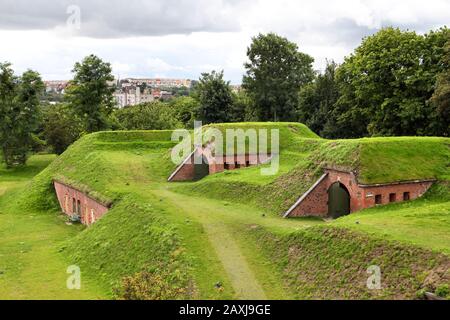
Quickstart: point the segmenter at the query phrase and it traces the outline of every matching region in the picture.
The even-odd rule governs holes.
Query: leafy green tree
[[[257,113],[259,119],[263,121],[273,120],[276,121],[282,120],[287,121],[295,119],[295,114],[298,103],[298,92],[302,86],[312,81],[314,76],[312,65],[314,59],[310,56],[304,53],[298,51],[298,46],[285,38],[272,33],[264,35],[260,34],[252,39],[252,43],[247,50],[247,54],[249,62],[243,64],[247,70],[243,80],[243,86],[253,100]]]
[[[252,100],[245,90],[240,90],[239,92],[233,93],[233,102],[230,110],[229,117],[229,121],[232,122],[255,121],[258,121],[258,119],[254,105]]]
[[[199,102],[192,97],[188,96],[182,96],[174,99],[170,101],[171,108],[173,107],[175,114],[174,116],[182,123],[185,128],[193,128],[194,124],[195,116],[198,111],[199,107]]]
[[[108,128],[108,116],[112,111],[114,106],[113,97],[114,87],[108,83],[114,80],[112,73],[111,65],[102,61],[101,59],[94,55],[89,55],[83,59],[81,63],[76,63],[72,72],[75,73],[74,78],[70,83],[66,91],[66,98],[73,110],[83,120],[86,132],[94,132]]]
[[[226,82],[223,78],[223,71],[219,72],[213,71],[210,73],[202,73],[202,75],[195,87],[195,95],[199,102],[199,107],[197,110],[197,117],[206,124],[209,123],[214,123],[227,122],[229,119],[229,112],[233,102],[232,93],[229,82]]]
[[[441,134],[433,128],[433,124],[436,120],[437,116],[429,101],[433,93],[437,75],[443,71],[443,65],[438,62],[442,60],[444,44],[448,39],[449,35],[448,29],[444,29],[422,36],[410,31],[402,31],[396,28],[384,28],[376,34],[365,39],[350,57],[346,58],[344,63],[340,66],[337,72],[337,79],[340,96],[333,109],[331,119],[336,121],[329,131],[330,136],[346,138],[373,135],[428,135]]]
[[[174,107],[168,103],[156,101],[156,102],[145,103],[133,106],[129,106],[115,111],[114,115],[122,130],[164,130],[182,128],[183,124],[176,118],[176,111]]]
[[[333,60],[327,64],[324,74],[318,74],[313,82],[302,87],[299,94],[299,105],[298,109],[299,121],[307,125],[309,128],[323,137],[327,137],[327,133],[325,129],[328,129],[328,126],[332,126],[334,121],[330,118],[334,105],[339,97],[335,76],[337,65]]]
[[[11,67],[11,63],[0,63],[0,135],[0,141],[3,155],[3,159],[9,168],[12,164],[13,160],[9,157],[11,146],[15,142],[10,140],[14,129],[14,107],[17,88],[17,80]]]
[[[81,136],[84,128],[82,120],[79,118],[67,104],[58,104],[54,105],[50,105],[43,110],[43,130],[42,135],[48,145],[52,147],[53,151],[57,154],[61,154],[74,142]]]
[[[446,70],[440,74],[437,79],[435,91],[431,99],[432,106],[434,107],[437,116],[435,124],[436,130],[444,136],[450,136],[450,40],[446,46],[445,54],[442,60],[442,64],[444,65]]]
[[[17,165],[22,165],[26,163],[28,153],[35,140],[32,133],[37,130],[39,123],[39,96],[43,93],[44,85],[38,73],[28,69],[20,78],[16,77],[9,63],[0,63],[0,143],[2,148],[3,158],[8,168]]]

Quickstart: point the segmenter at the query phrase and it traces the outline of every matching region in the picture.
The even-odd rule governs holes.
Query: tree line
[[[207,122],[248,121],[297,121],[305,124],[324,138],[354,138],[372,136],[450,136],[450,30],[446,28],[420,35],[412,31],[403,31],[397,28],[384,28],[374,35],[364,38],[360,46],[339,65],[332,61],[328,61],[324,72],[315,72],[312,67],[313,58],[299,51],[297,45],[272,33],[255,37],[247,52],[248,60],[245,64],[246,72],[243,78],[243,91],[233,104],[220,73],[204,74],[200,81],[200,118]],[[222,89],[218,90],[218,84],[222,82]]]
[[[375,34],[363,39],[361,45],[339,65],[329,60],[323,73],[314,71],[312,57],[300,51],[296,44],[274,33],[260,34],[253,38],[248,50],[241,90],[234,93],[222,70],[203,73],[188,96],[177,97],[167,102],[158,101],[117,109],[113,99],[114,86],[109,85],[114,80],[111,65],[93,54],[74,64],[74,78],[69,83],[62,102],[54,105],[41,101],[44,85],[38,72],[28,70],[20,76],[15,75],[9,63],[0,63],[0,142],[3,159],[9,167],[24,164],[30,151],[38,151],[48,147],[59,154],[83,134],[103,130],[135,130],[192,128],[195,120],[201,120],[204,124],[226,122],[259,121],[282,121],[303,122],[323,138],[353,138],[371,136],[421,135],[450,136],[450,31],[446,27],[423,35],[394,28],[384,28]]]

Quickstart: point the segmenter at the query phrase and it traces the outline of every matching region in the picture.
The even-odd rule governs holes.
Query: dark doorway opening
[[[378,204],[376,205],[382,204],[382,196],[381,194],[377,194],[375,197],[375,204]]]
[[[81,201],[79,200],[77,200],[77,215],[80,216],[81,216],[81,208],[82,210],[81,205]]]
[[[336,182],[329,187],[328,194],[328,216],[334,219],[350,214],[350,195],[346,187],[340,182]]]
[[[396,202],[396,194],[395,193],[391,193],[389,196],[389,201],[392,202]]]
[[[72,206],[72,213],[75,214],[77,213],[76,199],[74,198],[73,197]]]
[[[200,180],[201,179],[208,175],[209,175],[209,165],[205,157],[201,156],[197,156],[200,158],[196,158],[194,164],[194,181]]]

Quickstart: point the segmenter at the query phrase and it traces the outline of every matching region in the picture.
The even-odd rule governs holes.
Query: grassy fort
[[[297,123],[239,123],[210,125],[218,130],[235,129],[278,130],[280,144],[274,153],[270,143],[263,154],[245,151],[232,157],[207,152],[210,140],[204,141],[200,147],[200,164],[187,164],[185,156],[180,163],[172,163],[172,151],[179,142],[172,140],[173,131],[130,131],[100,132],[84,136],[56,159],[40,155],[33,156],[30,163],[43,163],[33,172],[3,170],[0,179],[0,229],[6,236],[1,238],[0,293],[2,297],[16,297],[14,279],[21,278],[25,289],[20,296],[30,298],[53,297],[117,298],[134,299],[200,298],[211,299],[234,298],[255,299],[364,298],[417,298],[428,292],[448,296],[450,255],[450,139],[409,137],[342,140],[321,139],[305,126]],[[65,267],[78,264],[83,274],[82,290],[73,293],[64,288]],[[367,288],[367,268],[378,265],[382,274],[381,289],[375,290]],[[261,175],[261,169],[269,168],[276,159],[279,168],[273,175]],[[78,216],[83,224],[66,224],[67,215]],[[59,275],[50,279],[37,277],[38,273]],[[31,230],[34,225],[38,232],[24,237],[24,230]],[[39,265],[35,274],[30,274],[30,265]],[[19,238],[25,247],[9,250],[17,245]],[[37,289],[44,284],[48,290],[43,293]],[[13,261],[19,261],[20,268],[13,268]]]

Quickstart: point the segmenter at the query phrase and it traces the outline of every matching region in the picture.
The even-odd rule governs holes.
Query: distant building
[[[63,94],[65,90],[69,83],[69,81],[63,80],[52,80],[50,81],[44,81],[45,88],[46,92],[53,92],[61,94]]]
[[[135,85],[140,85],[145,84],[149,87],[154,88],[179,88],[183,87],[190,88],[191,86],[191,80],[187,79],[180,79],[160,78],[129,78],[122,80],[130,84]]]
[[[124,108],[122,107],[136,105],[142,103],[151,102],[155,100],[155,99],[151,92],[146,88],[141,94],[141,89],[139,86],[133,87],[135,86],[127,86],[116,92],[113,95],[119,108]]]
[[[190,79],[176,79],[154,78],[127,78],[125,79],[117,79],[112,81],[108,81],[108,85],[115,88],[113,95],[117,105],[120,108],[127,106],[151,102],[157,99],[166,100],[173,98],[173,93],[167,90],[171,89],[190,88],[192,83]],[[69,83],[67,80],[52,80],[50,81],[44,81],[47,93],[52,93],[63,94]]]

